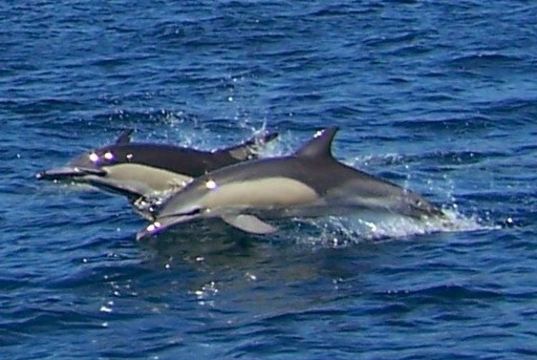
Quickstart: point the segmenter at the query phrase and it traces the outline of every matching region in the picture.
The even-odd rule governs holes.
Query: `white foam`
[[[308,231],[308,236],[303,236],[304,232],[297,238],[300,243],[309,243],[332,247],[339,247],[366,241],[375,241],[388,239],[395,240],[421,235],[443,232],[465,232],[500,229],[498,225],[487,224],[477,216],[465,216],[453,210],[444,210],[446,219],[434,218],[421,220],[395,215],[376,215],[340,217],[332,217],[302,220],[295,220],[313,227],[315,231]]]

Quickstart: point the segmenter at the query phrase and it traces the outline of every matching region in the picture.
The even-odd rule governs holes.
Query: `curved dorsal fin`
[[[130,143],[131,139],[131,135],[133,131],[133,129],[126,129],[122,131],[122,132],[118,137],[115,142],[116,145],[122,145]]]
[[[314,137],[310,140],[298,150],[295,153],[296,156],[305,157],[332,157],[331,149],[331,145],[333,140],[336,133],[339,129],[338,127],[329,127],[319,131],[315,133]]]

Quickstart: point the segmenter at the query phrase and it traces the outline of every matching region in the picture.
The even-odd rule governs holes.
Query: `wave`
[[[410,120],[398,120],[393,122],[393,126],[413,131],[421,131],[429,133],[438,133],[438,131],[442,131],[451,133],[456,132],[481,131],[494,128],[496,121],[492,118],[484,115],[476,114],[463,114],[456,116],[445,117],[444,115],[440,114],[440,118],[435,118],[434,113],[428,118],[426,118],[409,121]]]
[[[500,67],[515,67],[520,66],[520,62],[524,60],[523,58],[517,56],[507,55],[496,52],[476,52],[478,53],[473,53],[455,57],[448,62],[449,65],[459,68],[470,69],[476,69]]]
[[[384,292],[377,295],[381,297],[393,297],[414,299],[419,297],[419,303],[422,304],[428,303],[437,304],[445,302],[454,302],[464,300],[473,300],[481,302],[490,299],[503,298],[507,296],[499,289],[472,287],[453,284],[430,286],[429,287],[410,290]]]

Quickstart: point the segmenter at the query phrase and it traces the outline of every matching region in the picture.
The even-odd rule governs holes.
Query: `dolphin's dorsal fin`
[[[331,149],[331,145],[335,135],[339,128],[337,127],[330,127],[324,129],[317,132],[311,140],[310,140],[298,150],[295,152],[295,156],[304,157],[311,157],[315,158],[322,157],[332,157]]]
[[[122,132],[118,137],[115,142],[116,145],[122,145],[130,143],[131,139],[131,135],[133,131],[133,129],[126,129],[122,131]]]

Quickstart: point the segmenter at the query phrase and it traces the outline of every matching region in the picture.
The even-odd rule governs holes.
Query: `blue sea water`
[[[260,1],[147,1],[4,1],[0,2],[0,235],[0,356],[6,359],[190,359],[268,358],[273,359],[534,359],[537,355],[537,203],[536,199],[537,117],[537,5],[531,1]],[[281,132],[280,140],[266,150],[265,156],[290,153],[318,129],[332,124],[340,127],[333,149],[339,160],[415,190],[445,208],[458,220],[453,228],[401,221],[362,222],[354,218],[298,219],[284,223],[277,235],[261,237],[242,234],[221,223],[191,224],[147,242],[136,242],[135,233],[147,223],[135,215],[123,198],[84,187],[36,181],[35,172],[63,164],[79,152],[112,141],[123,128],[135,128],[135,139],[212,149],[240,141],[265,128]]]

